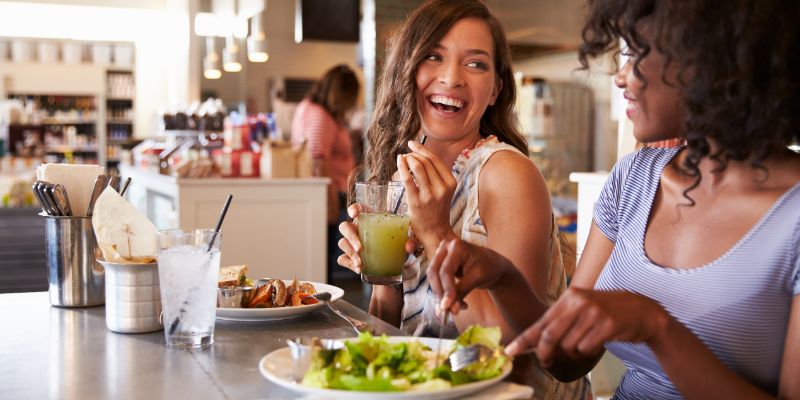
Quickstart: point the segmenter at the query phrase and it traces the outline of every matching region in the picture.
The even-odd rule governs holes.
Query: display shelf
[[[98,122],[95,120],[61,120],[49,119],[45,119],[40,122],[40,125],[94,125]]]
[[[80,146],[58,145],[55,146],[46,146],[46,152],[61,153],[73,152],[74,153],[97,153],[97,146]]]
[[[0,60],[0,67],[3,71],[0,78],[0,99],[17,99],[22,103],[20,108],[23,114],[19,121],[27,124],[9,124],[9,135],[6,146],[9,150],[10,155],[47,155],[48,160],[86,161],[106,165],[106,158],[119,157],[120,146],[126,146],[133,136],[135,122],[136,92],[134,69],[110,65],[84,64],[7,63]],[[76,133],[79,137],[76,143],[73,137]],[[65,147],[79,143],[78,147]],[[27,107],[35,101],[36,106]],[[93,147],[84,147],[87,142]]]

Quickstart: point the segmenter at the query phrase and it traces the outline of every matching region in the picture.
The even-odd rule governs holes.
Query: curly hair
[[[312,86],[307,97],[312,102],[321,106],[342,126],[346,125],[346,113],[355,107],[359,91],[359,83],[355,74],[351,68],[344,64],[340,64],[331,68],[319,79]]]
[[[579,59],[584,69],[589,67],[589,59],[618,49],[619,39],[623,39],[635,56],[632,73],[642,80],[639,64],[653,47],[666,57],[665,71],[671,63],[676,63],[678,74],[675,82],[668,82],[662,70],[661,79],[682,89],[682,102],[686,112],[683,135],[688,151],[682,169],[695,180],[683,193],[694,204],[687,193],[697,187],[702,179],[698,164],[706,157],[716,162],[718,170],[724,170],[729,161],[749,161],[753,168],[763,168],[763,161],[776,151],[800,139],[800,42],[800,4],[795,0],[729,0],[718,2],[699,0],[589,0],[589,17],[582,32],[583,42],[579,51]],[[647,29],[647,40],[642,32]]]
[[[373,116],[367,131],[368,150],[366,161],[370,180],[389,180],[396,168],[396,156],[406,152],[406,143],[418,135],[421,125],[417,104],[416,72],[424,58],[446,34],[456,22],[466,18],[478,18],[488,25],[494,43],[494,61],[497,81],[503,83],[494,106],[489,106],[482,116],[479,129],[481,136],[496,135],[500,141],[510,144],[528,155],[527,143],[519,131],[513,111],[516,95],[507,39],[499,22],[489,11],[485,4],[478,0],[433,0],[425,3],[413,11],[389,41],[388,54],[380,77],[378,95]]]

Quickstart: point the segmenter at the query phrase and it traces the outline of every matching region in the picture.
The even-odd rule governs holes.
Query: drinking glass
[[[165,230],[157,232],[158,266],[165,337],[167,347],[194,348],[209,345],[214,342],[214,334],[217,293],[217,285],[220,263],[222,234],[209,229],[196,230]],[[213,244],[208,248],[213,236]]]
[[[410,220],[404,194],[403,183],[395,181],[386,182],[356,182],[356,201],[361,207],[361,211],[358,216],[358,227],[362,248],[360,255],[362,262],[362,270],[361,277],[362,281],[369,284],[388,285],[395,285],[402,282],[402,274],[407,255],[405,250]]]

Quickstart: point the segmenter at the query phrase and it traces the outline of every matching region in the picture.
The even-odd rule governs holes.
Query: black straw
[[[393,210],[393,214],[397,214],[398,211],[402,201],[405,191],[405,187],[403,187],[399,196],[396,204]],[[426,135],[422,135],[421,139],[420,140],[420,144],[423,145],[425,144],[427,137]]]
[[[215,240],[220,230],[228,209],[233,197],[230,193],[227,198],[218,220],[216,227],[213,233],[208,245],[207,252],[210,252],[213,246]]]
[[[233,197],[230,193],[227,198],[221,213],[217,222],[217,224],[208,245],[207,252],[210,252],[213,246],[215,240],[220,230],[226,214],[231,202]],[[188,294],[187,299],[183,302],[181,307],[179,311],[179,315],[175,318],[170,326],[169,330],[169,334],[172,335],[180,324],[180,318],[185,311],[185,306],[188,305]]]
[[[124,196],[125,193],[130,183],[132,178],[130,177],[128,177],[122,186],[122,188],[119,194],[121,195],[119,196]]]

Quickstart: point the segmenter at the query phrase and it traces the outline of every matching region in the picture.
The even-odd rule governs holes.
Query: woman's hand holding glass
[[[359,253],[362,249],[362,245],[359,234],[357,223],[361,208],[359,204],[356,203],[349,206],[347,210],[352,222],[348,221],[342,222],[339,226],[339,230],[344,237],[338,241],[338,246],[345,253],[338,257],[337,262],[340,265],[358,274],[362,273],[362,261]],[[410,237],[405,245],[406,252],[410,253],[414,251],[417,245],[415,238]]]
[[[442,240],[456,238],[450,226],[450,208],[453,196],[457,186],[457,182],[450,170],[431,150],[416,142],[410,141],[408,145],[412,152],[407,154],[398,156],[397,161],[399,180],[404,183],[405,191],[411,222],[411,229],[421,243],[429,252],[433,252]]]

